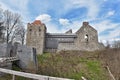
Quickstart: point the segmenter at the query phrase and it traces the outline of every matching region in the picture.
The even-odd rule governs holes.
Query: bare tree
[[[16,36],[19,37],[19,41],[21,41],[22,45],[24,44],[25,36],[26,31],[24,27],[25,26],[20,26],[22,27],[19,27],[15,30],[14,35],[12,39],[14,39]]]
[[[120,48],[120,40],[114,40],[113,44],[113,48]]]
[[[110,44],[108,40],[106,42],[106,49],[109,49],[111,45]]]
[[[0,22],[0,38],[3,38],[3,31],[4,29],[3,22]]]
[[[7,44],[8,42],[13,40],[14,37],[15,39],[15,32],[18,28],[19,27],[22,25],[21,16],[20,15],[16,13],[12,13],[11,11],[7,10],[5,10],[4,13],[4,24],[6,31],[6,40]]]
[[[25,36],[26,32],[25,28],[21,28],[20,33],[20,34],[22,45],[24,44]]]
[[[0,39],[3,43],[4,39],[4,31],[5,29],[3,23],[4,23],[3,20],[3,10],[0,6]]]
[[[3,9],[1,8],[1,4],[0,7],[0,21],[2,21],[3,17]]]

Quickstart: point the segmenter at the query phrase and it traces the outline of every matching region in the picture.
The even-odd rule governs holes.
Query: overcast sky
[[[14,12],[16,12],[21,14],[26,25],[28,22],[32,23],[35,19],[40,20],[44,23],[46,24],[48,33],[49,32],[57,32],[59,33],[64,32],[70,29],[73,29],[73,32],[76,32],[81,26],[83,21],[88,21],[90,25],[94,27],[97,31],[98,30],[99,37],[99,41],[109,40],[120,39],[120,0],[0,0],[1,7],[4,9],[8,9]]]

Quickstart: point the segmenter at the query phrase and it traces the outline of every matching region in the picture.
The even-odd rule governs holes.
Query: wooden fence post
[[[15,75],[13,73],[12,80],[15,80]]]

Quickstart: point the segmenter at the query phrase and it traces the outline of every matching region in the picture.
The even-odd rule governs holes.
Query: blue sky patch
[[[11,11],[19,13],[23,18],[24,23],[27,24],[27,22],[32,22],[36,19],[38,19],[42,21],[42,22],[46,24],[48,32],[64,32],[68,30],[69,29],[73,29],[73,33],[74,32],[79,29],[82,24],[83,21],[88,21],[90,25],[91,25],[96,29],[98,30],[99,34],[99,39],[102,40],[106,40],[115,38],[120,39],[120,35],[119,37],[120,31],[119,33],[120,29],[120,0],[82,0],[1,0],[0,2],[1,6],[4,10],[7,9],[11,10]],[[113,33],[115,34],[112,34]]]

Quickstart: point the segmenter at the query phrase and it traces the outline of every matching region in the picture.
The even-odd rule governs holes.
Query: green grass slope
[[[97,58],[99,57],[97,50],[96,52],[90,52],[74,51],[61,51],[60,53],[54,54],[46,53],[42,55],[39,55],[38,57],[39,69],[38,73],[44,75],[59,77],[69,78],[77,80],[82,80],[81,77],[82,76],[83,76],[89,80],[109,80],[109,76],[107,75],[109,75],[106,70],[103,66],[101,61]]]

